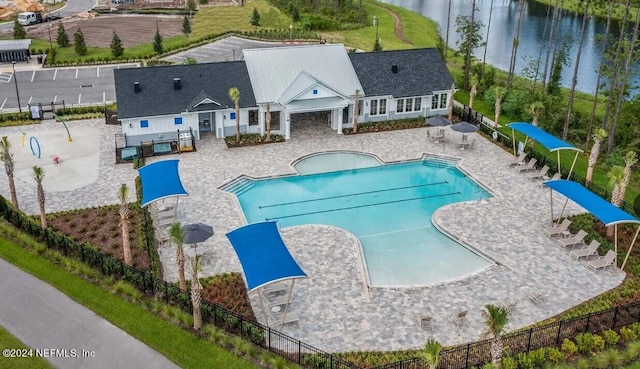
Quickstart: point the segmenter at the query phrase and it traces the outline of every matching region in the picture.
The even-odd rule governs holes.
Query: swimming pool
[[[419,160],[372,167],[257,180],[241,178],[227,185],[223,189],[236,194],[248,223],[275,220],[283,227],[307,224],[326,224],[346,229],[358,237],[361,243],[370,285],[375,286],[410,286],[435,284],[459,278],[479,271],[494,264],[488,259],[448,238],[432,225],[431,218],[434,211],[445,205],[457,202],[482,199],[490,196],[488,192],[457,169],[454,164],[427,160]]]

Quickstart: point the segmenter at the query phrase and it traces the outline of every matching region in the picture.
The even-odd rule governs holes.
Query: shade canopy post
[[[562,174],[561,173],[561,166],[560,151],[555,152],[557,153],[557,157],[558,173]]]
[[[637,239],[640,232],[640,226],[638,226],[638,228],[631,243],[629,247],[629,249],[626,255],[622,265],[621,268],[623,270],[626,263],[634,245]]]
[[[289,306],[292,294],[293,286],[294,288],[295,279],[292,279],[288,294],[287,302],[284,309],[282,316],[282,320],[280,326],[280,330],[283,328],[285,319],[286,319],[286,315],[288,310],[288,306]]]
[[[515,156],[519,155],[518,154],[516,150],[516,146],[515,131],[516,130],[512,129],[512,137],[513,155]]]
[[[569,173],[566,179],[570,179],[571,176],[575,167],[579,153],[579,152],[576,151],[573,162],[572,163]],[[560,171],[559,173],[561,174]]]

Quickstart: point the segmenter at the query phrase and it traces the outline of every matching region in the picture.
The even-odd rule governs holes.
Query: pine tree
[[[121,39],[119,37],[116,33],[114,30],[112,40],[110,46],[112,55],[116,58],[120,58],[123,54],[124,50]]]
[[[157,29],[156,32],[154,39],[153,45],[153,49],[156,54],[162,54],[164,51],[163,45],[163,41],[162,37],[159,32],[159,29]]]
[[[187,8],[189,11],[191,13],[195,11],[197,6],[195,0],[187,0]]]
[[[69,38],[65,29],[63,23],[59,23],[58,29],[57,32],[57,36],[56,40],[57,44],[61,47],[65,47],[69,46],[70,43]]]
[[[256,27],[260,26],[260,14],[257,9],[254,6],[250,22],[252,26]]]
[[[78,29],[74,34],[74,48],[77,54],[80,55],[86,55],[87,53],[87,47],[85,43],[84,36],[80,28],[78,28]]]
[[[292,20],[294,23],[298,23],[300,20],[300,14],[298,8],[295,6],[293,6],[291,10],[291,16]]]
[[[182,30],[183,34],[188,37],[190,34],[192,30],[191,29],[191,25],[188,17],[186,16],[184,16],[182,24]]]
[[[26,31],[24,27],[19,23],[17,19],[14,22],[13,34],[13,38],[16,39],[25,39],[26,37]]]
[[[378,52],[383,50],[383,48],[379,40],[380,39],[376,39],[374,43],[373,50],[374,52]]]

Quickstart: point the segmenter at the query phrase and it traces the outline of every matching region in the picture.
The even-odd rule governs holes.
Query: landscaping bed
[[[343,134],[347,135],[352,134],[369,133],[373,132],[388,131],[416,128],[426,127],[425,118],[408,118],[410,119],[394,120],[384,121],[378,122],[374,122],[358,124],[357,133],[354,133],[352,128],[343,129]]]
[[[261,136],[260,134],[245,134],[240,136],[240,141],[236,142],[235,136],[229,136],[224,138],[228,148],[251,146],[281,142],[286,142],[284,136],[275,134],[271,134],[271,141],[265,141],[265,136]]]

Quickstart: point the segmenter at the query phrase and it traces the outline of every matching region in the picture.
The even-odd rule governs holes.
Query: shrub
[[[542,368],[545,362],[545,348],[541,348],[536,350],[530,351],[528,355],[530,359],[532,364],[535,368]]]
[[[561,347],[562,351],[567,359],[571,359],[572,358],[576,355],[578,351],[578,347],[577,346],[574,342],[570,340],[565,338],[563,342]]]
[[[578,351],[582,354],[596,353],[602,351],[604,347],[604,339],[600,336],[589,333],[581,333],[576,336],[576,340]]]
[[[616,332],[612,330],[607,330],[603,332],[602,331],[602,336],[607,347],[611,347],[616,346],[620,339],[620,337],[617,332]]]
[[[621,329],[620,327],[620,335],[623,342],[626,343],[633,341],[635,341],[637,338],[636,332],[630,328],[626,327],[622,327]]]
[[[562,361],[563,361],[564,357],[563,353],[557,348],[553,347],[548,347],[547,352],[548,360],[552,362],[553,363],[558,363]]]
[[[525,353],[519,353],[517,356],[518,364],[518,368],[521,369],[532,369],[534,368],[533,363],[530,357],[530,356]]]
[[[510,357],[504,357],[502,363],[502,369],[517,369],[517,362],[514,358]]]

